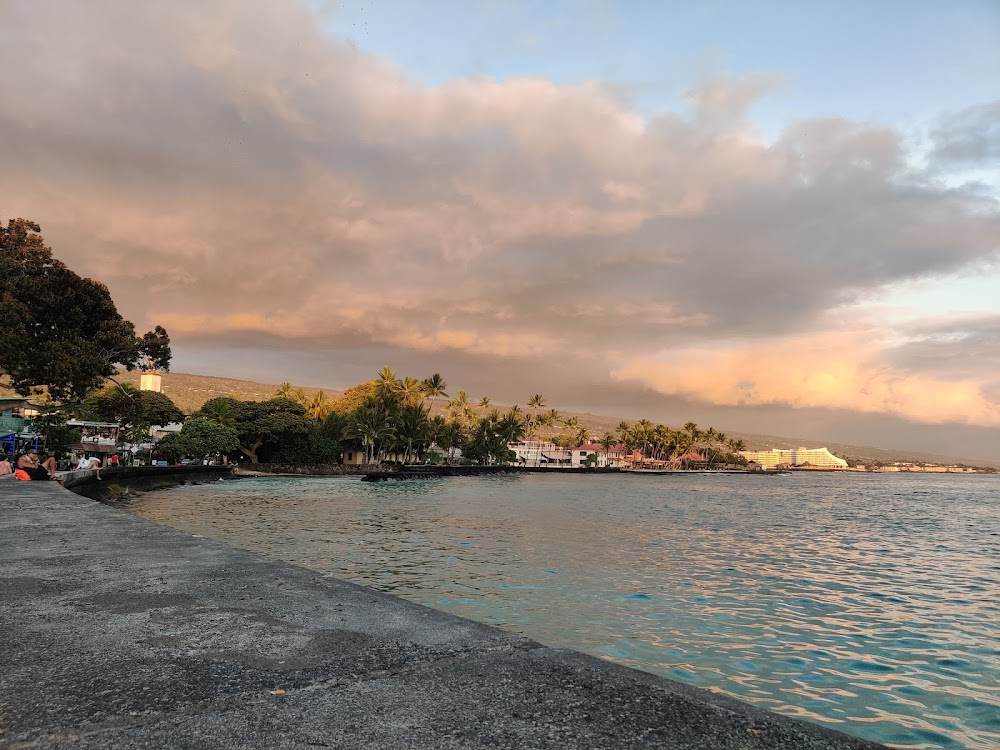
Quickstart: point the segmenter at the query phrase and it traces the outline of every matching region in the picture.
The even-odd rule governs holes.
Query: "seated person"
[[[17,469],[25,471],[32,480],[42,480],[55,479],[56,466],[54,457],[50,457],[40,464],[37,452],[30,451],[19,457],[16,466]]]
[[[90,458],[83,456],[80,460],[76,468],[79,470],[94,470],[97,479],[101,479],[100,474],[101,463],[100,459],[96,457]]]

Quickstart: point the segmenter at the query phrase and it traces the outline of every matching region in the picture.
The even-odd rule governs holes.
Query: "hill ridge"
[[[266,400],[277,391],[279,385],[225,377],[169,372],[162,375],[162,389],[186,414],[195,411],[206,401],[217,396],[229,396],[245,400]],[[1000,463],[949,456],[934,453],[828,441],[824,446],[837,455],[855,458],[861,461],[909,461],[942,464],[962,464],[1000,468]],[[815,440],[730,430],[724,430],[731,437],[742,439],[746,442],[748,449],[761,450],[776,448],[820,447]],[[597,437],[606,432],[614,432],[622,418],[559,410],[566,417],[575,416]],[[293,386],[311,395],[321,390],[330,397],[337,398],[343,394],[344,390],[311,386]],[[139,372],[125,373],[118,379],[138,386]],[[436,400],[434,411],[443,411],[442,401]]]

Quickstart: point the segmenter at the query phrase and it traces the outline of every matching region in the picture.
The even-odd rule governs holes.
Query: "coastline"
[[[555,649],[490,627],[134,517],[75,495],[53,482],[16,484],[0,509],[0,574],[5,578],[0,616],[8,646],[0,655],[0,743],[12,747],[169,747],[324,746],[391,748],[465,747],[622,747],[874,749],[880,745],[705,691],[563,649]]]

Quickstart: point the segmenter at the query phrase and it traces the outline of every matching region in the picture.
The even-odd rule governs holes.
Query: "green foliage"
[[[102,421],[118,423],[127,426],[143,423],[161,425],[183,421],[184,415],[166,394],[150,391],[139,391],[126,384],[121,386],[115,384],[88,398],[86,402],[95,415]]]
[[[352,387],[346,390],[341,397],[335,400],[333,408],[334,411],[342,414],[347,414],[352,413],[377,394],[379,387],[377,381],[370,381]]]
[[[166,436],[157,445],[157,450],[175,460],[182,456],[198,457],[215,454],[225,454],[236,450],[239,446],[238,436],[234,428],[212,422],[204,417],[193,417],[185,422],[180,432]]]
[[[307,433],[295,434],[289,436],[275,447],[261,449],[260,454],[261,460],[266,463],[277,463],[301,466],[312,466],[339,462],[342,454],[341,446],[338,441],[325,434],[320,429],[314,428]]]
[[[43,416],[37,417],[33,420],[33,426],[45,437],[45,449],[47,453],[54,456],[58,459],[65,457],[81,439],[81,430],[68,427],[66,417],[56,413],[51,413]]]
[[[259,451],[274,453],[282,443],[297,435],[304,435],[319,429],[314,421],[305,416],[305,407],[288,399],[275,398],[264,402],[242,401],[234,399],[214,399],[204,405],[194,416],[203,417],[210,421],[218,417],[220,410],[226,411],[238,438],[238,448],[254,463],[260,463]]]
[[[525,418],[519,411],[512,409],[501,417],[495,408],[485,417],[480,419],[463,451],[463,456],[473,461],[480,462],[486,465],[509,463],[515,459],[515,454],[507,447],[508,443],[520,440],[525,435]]]
[[[9,378],[11,386],[21,395],[27,395],[33,387],[44,386],[56,401],[80,400],[118,372],[118,367],[168,370],[171,353],[167,332],[161,326],[140,338],[136,336],[133,324],[121,318],[105,284],[79,276],[54,257],[41,236],[39,224],[23,219],[11,219],[6,227],[0,226],[0,331],[0,372]]]

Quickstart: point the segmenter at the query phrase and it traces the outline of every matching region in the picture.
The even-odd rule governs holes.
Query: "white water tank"
[[[161,392],[161,375],[156,372],[145,372],[140,375],[140,391],[148,391]]]

